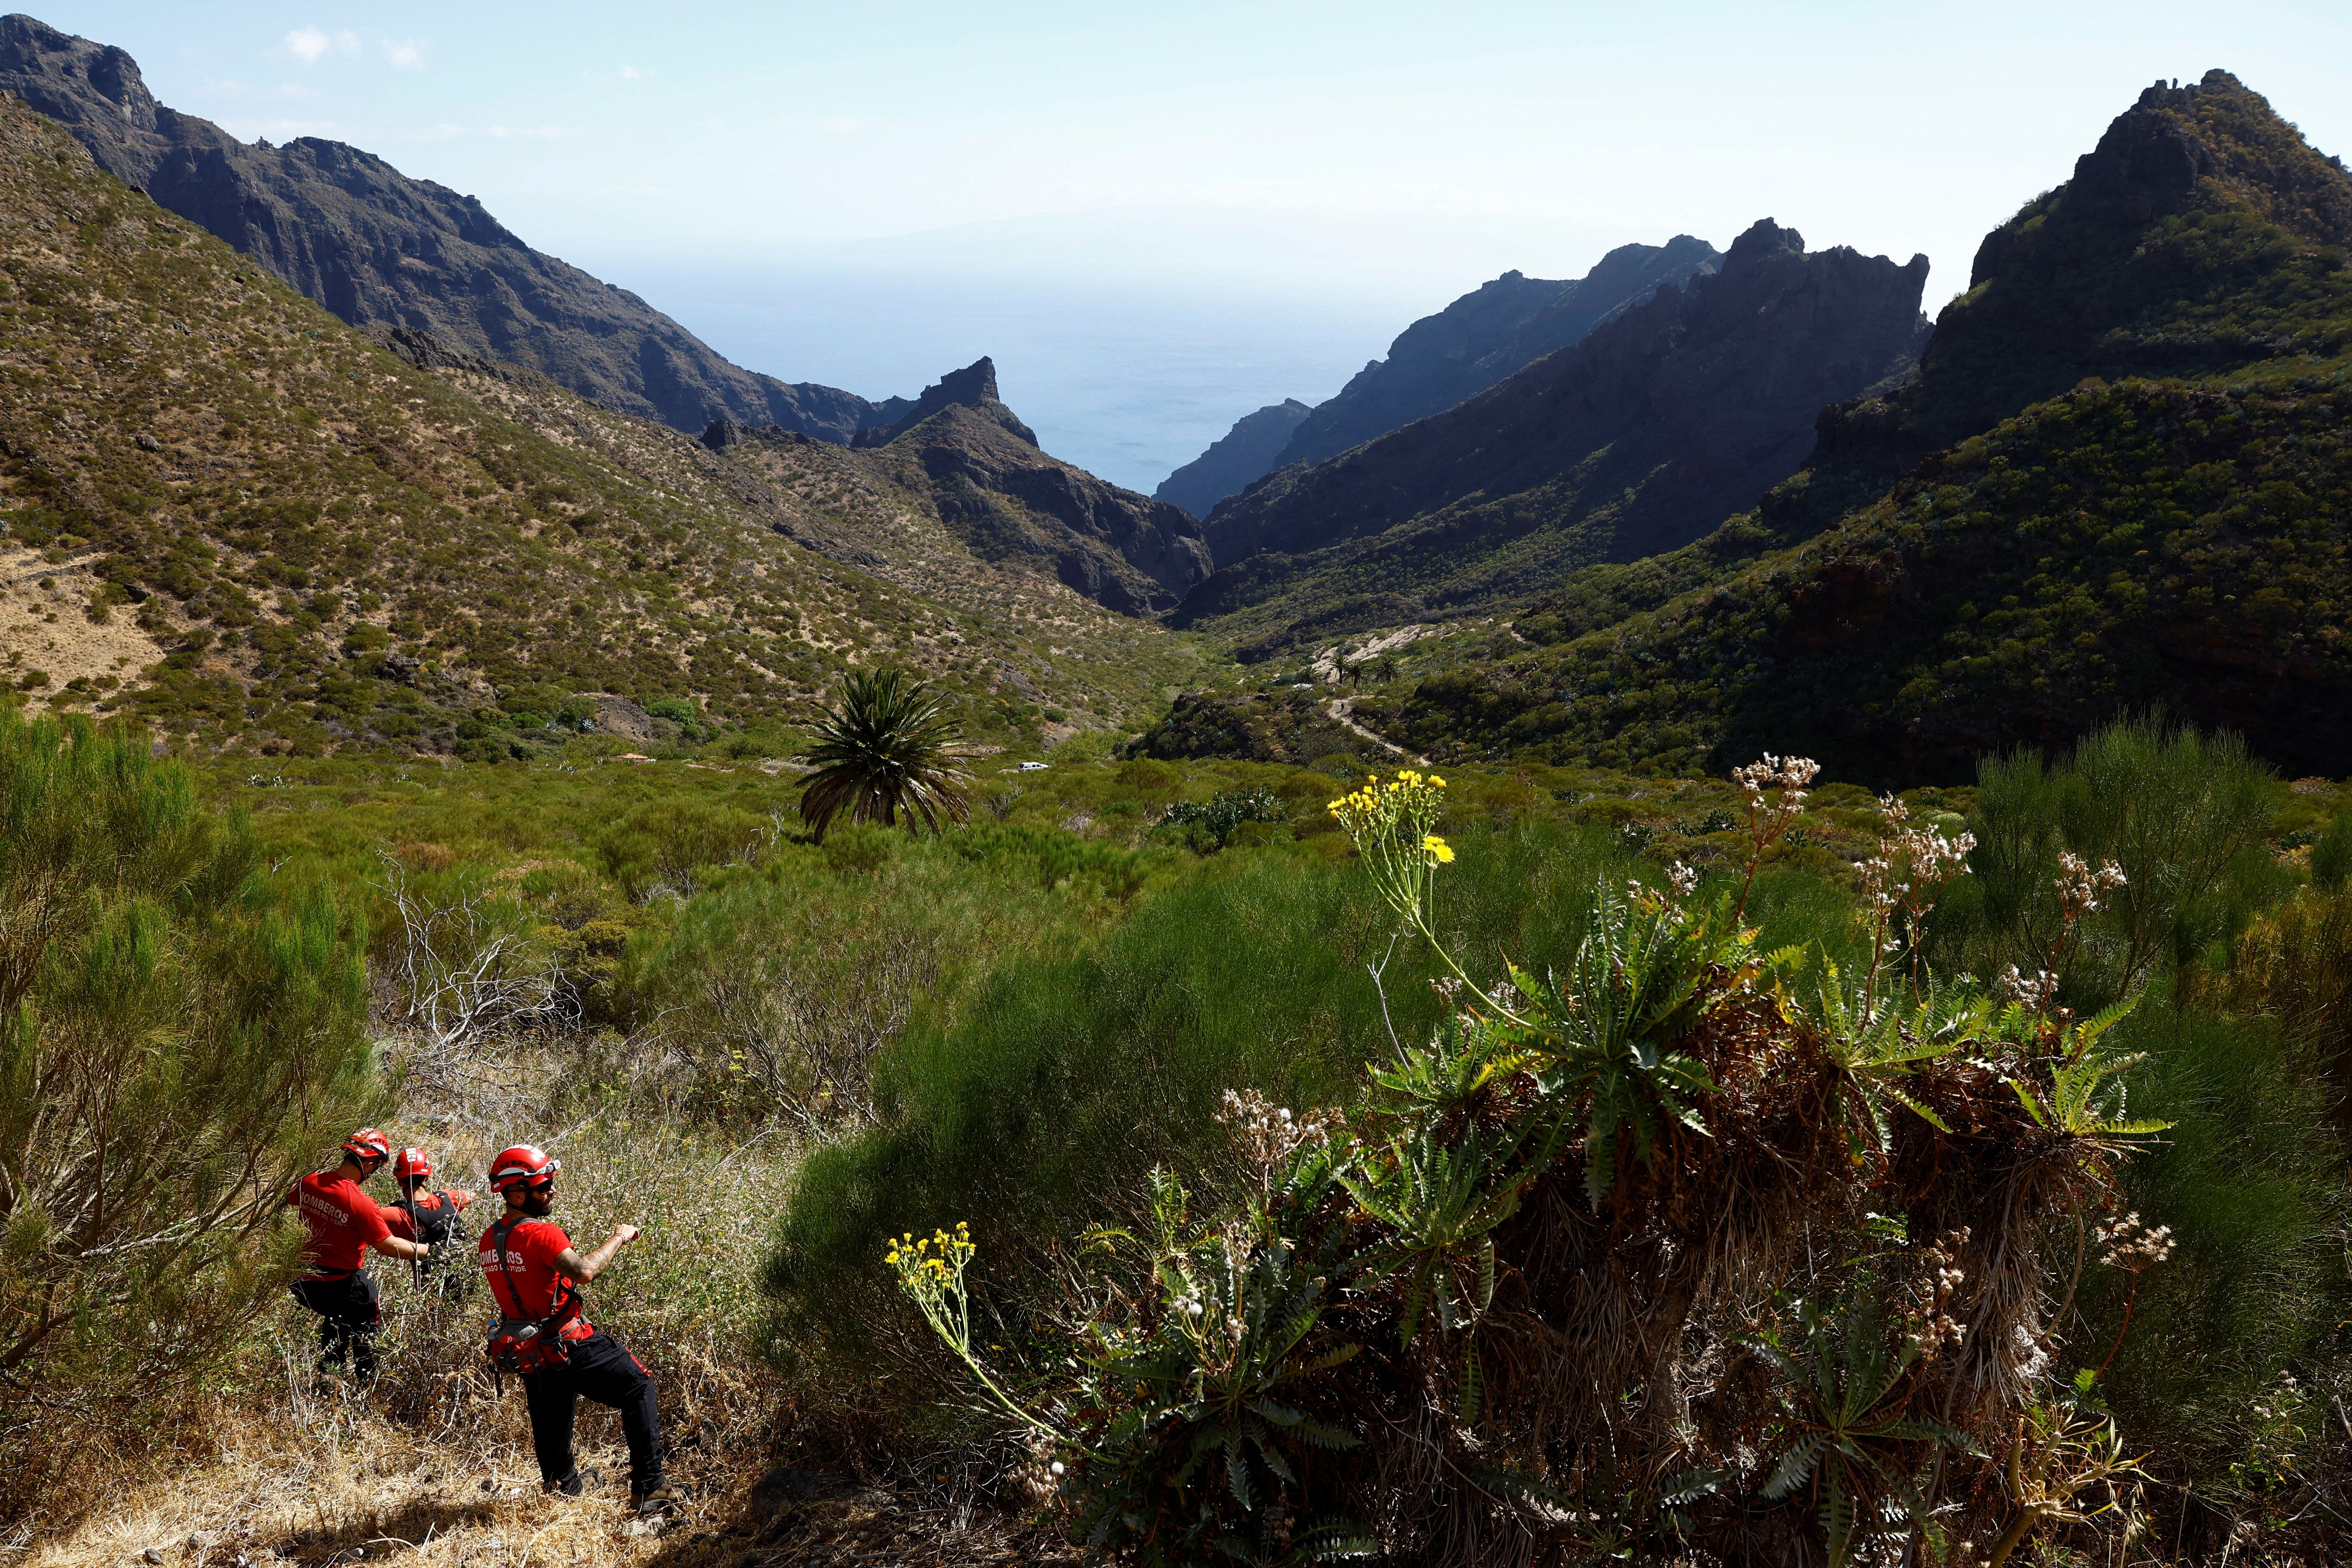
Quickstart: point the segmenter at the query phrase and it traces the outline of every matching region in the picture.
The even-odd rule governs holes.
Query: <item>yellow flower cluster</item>
[[[1446,783],[1442,778],[1404,769],[1383,785],[1377,775],[1369,776],[1361,788],[1328,803],[1330,812],[1352,836],[1360,837],[1368,830],[1385,827],[1399,821],[1434,815]]]
[[[917,1239],[910,1231],[891,1241],[886,1260],[909,1286],[919,1284],[941,1290],[960,1277],[963,1267],[975,1250],[966,1222],[959,1222],[952,1234],[940,1228],[930,1238]]]

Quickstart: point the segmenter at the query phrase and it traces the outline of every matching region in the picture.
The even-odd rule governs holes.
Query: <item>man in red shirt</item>
[[[477,1252],[498,1309],[515,1319],[548,1322],[567,1351],[565,1364],[522,1377],[543,1490],[578,1497],[594,1474],[583,1476],[573,1460],[572,1439],[577,1398],[583,1396],[619,1411],[630,1456],[632,1504],[641,1514],[667,1511],[677,1495],[664,1484],[654,1380],[634,1355],[587,1321],[578,1286],[591,1281],[608,1266],[620,1248],[641,1234],[634,1225],[617,1225],[604,1242],[583,1259],[562,1228],[550,1220],[559,1163],[533,1145],[516,1145],[500,1152],[491,1163],[490,1186],[505,1197],[505,1212],[484,1232]]]
[[[306,1174],[286,1197],[310,1228],[311,1238],[304,1252],[305,1272],[289,1287],[297,1301],[320,1316],[320,1372],[339,1375],[348,1357],[361,1384],[372,1381],[377,1368],[373,1336],[380,1324],[380,1299],[376,1284],[362,1270],[369,1247],[394,1258],[423,1261],[430,1256],[428,1245],[394,1236],[383,1210],[361,1188],[390,1158],[389,1140],[377,1129],[366,1128],[344,1141],[341,1163],[330,1172]]]
[[[446,1296],[463,1297],[472,1276],[456,1265],[468,1235],[461,1217],[476,1195],[462,1189],[436,1190],[429,1186],[432,1166],[428,1154],[420,1147],[404,1147],[394,1163],[394,1176],[402,1196],[385,1209],[385,1218],[394,1235],[433,1247],[432,1262],[412,1265],[414,1277],[420,1289],[436,1289]]]

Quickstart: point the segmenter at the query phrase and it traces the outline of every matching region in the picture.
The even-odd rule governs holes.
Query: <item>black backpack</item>
[[[412,1197],[402,1197],[393,1206],[405,1212],[411,1219],[416,1240],[438,1249],[452,1239],[462,1241],[468,1235],[454,1200],[445,1192],[435,1192],[434,1196],[440,1200],[438,1207],[427,1208]]]

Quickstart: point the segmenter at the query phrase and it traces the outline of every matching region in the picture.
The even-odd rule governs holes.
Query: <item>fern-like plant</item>
[[[1819,1511],[1828,1563],[1838,1568],[1856,1560],[1857,1549],[1875,1547],[1890,1526],[1922,1528],[1939,1550],[1941,1536],[1916,1479],[1925,1458],[1938,1448],[1971,1452],[1973,1446],[1964,1434],[1913,1410],[1908,1375],[1923,1355],[1920,1342],[1907,1336],[1891,1344],[1884,1317],[1868,1297],[1826,1304],[1809,1298],[1794,1302],[1795,1334],[1768,1327],[1749,1340],[1749,1349],[1779,1374],[1779,1403],[1789,1444],[1765,1482],[1763,1495],[1776,1501],[1810,1487]]]
[[[824,711],[815,727],[817,741],[805,754],[819,768],[808,779],[800,800],[800,812],[821,840],[836,817],[845,814],[850,821],[896,825],[902,813],[939,831],[944,820],[961,824],[968,820],[970,775],[953,762],[948,750],[961,729],[946,714],[946,699],[894,666],[848,674],[836,705]]]

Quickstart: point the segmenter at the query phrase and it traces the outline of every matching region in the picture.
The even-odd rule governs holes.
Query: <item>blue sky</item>
[[[1978,238],[2028,198],[2055,183],[2147,81],[2225,67],[2264,93],[2326,151],[2352,151],[2352,5],[2252,3],[1798,5],[1204,4],[578,5],[71,4],[35,12],[49,24],[129,48],[160,98],[247,137],[334,136],[473,195],[532,244],[643,292],[754,369],[885,394],[982,351],[996,351],[1010,399],[1043,431],[1097,412],[1124,354],[1144,382],[1204,359],[1220,368],[1156,428],[1141,405],[1110,422],[1146,438],[1099,462],[1125,483],[1259,402],[1326,395],[1408,320],[1505,269],[1574,277],[1612,245],[1691,232],[1719,244],[1767,214],[1823,245],[1933,260],[1930,308],[1962,287]]]

